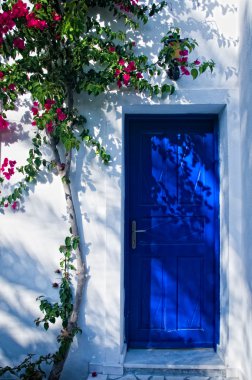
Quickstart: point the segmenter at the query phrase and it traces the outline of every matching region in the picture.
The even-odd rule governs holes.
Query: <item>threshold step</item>
[[[128,376],[127,375],[119,378],[115,379],[115,377],[111,378],[108,375],[108,380],[228,380],[227,378],[221,377],[197,376],[152,376],[144,375]]]
[[[198,380],[202,377],[211,380],[226,378],[226,368],[223,362],[217,353],[212,349],[189,349],[184,350],[162,349],[129,349],[125,356],[124,365],[124,370],[125,374],[133,374],[137,376],[141,375],[150,376],[172,377],[177,376],[177,380],[180,380],[179,377],[183,380],[187,377],[198,377]],[[146,378],[141,380],[150,380]]]

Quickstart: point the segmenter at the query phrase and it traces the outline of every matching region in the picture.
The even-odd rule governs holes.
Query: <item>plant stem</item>
[[[66,329],[63,333],[71,337],[73,336],[73,331],[77,326],[83,294],[83,290],[85,282],[85,264],[83,258],[84,256],[79,242],[77,249],[75,250],[76,256],[77,282],[76,290],[73,303],[73,310]],[[73,202],[71,184],[70,186],[69,176],[72,156],[71,151],[66,154],[66,160],[64,170],[59,170],[62,181],[66,202],[68,215],[72,233],[73,236],[79,236],[75,206]],[[72,340],[69,338],[67,347],[61,355],[61,360],[54,363],[49,376],[49,380],[59,380],[71,346]],[[52,139],[51,140],[52,147],[54,151],[56,161],[59,168],[61,169],[62,165],[57,147],[56,141]],[[67,87],[68,97],[68,107],[70,112],[73,110],[73,91],[70,87]]]

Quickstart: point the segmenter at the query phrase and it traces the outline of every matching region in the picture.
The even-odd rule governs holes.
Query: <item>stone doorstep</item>
[[[131,374],[127,374],[122,376],[115,375],[111,375],[97,374],[96,376],[92,376],[90,373],[87,380],[237,380],[233,378],[226,378],[218,376],[211,377],[207,376],[184,376],[186,375],[180,376],[159,376]]]

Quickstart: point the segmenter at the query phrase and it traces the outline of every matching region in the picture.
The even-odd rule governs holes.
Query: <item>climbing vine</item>
[[[187,38],[182,40],[179,28],[172,28],[162,40],[157,60],[151,63],[146,55],[136,53],[136,42],[128,37],[126,30],[135,30],[166,6],[165,1],[156,2],[149,6],[141,5],[135,0],[30,0],[29,3],[22,0],[4,0],[0,10],[0,98],[1,102],[0,125],[0,133],[10,129],[7,112],[15,109],[18,98],[24,94],[29,94],[31,99],[30,111],[32,119],[31,128],[35,129],[25,164],[20,166],[14,157],[4,157],[0,167],[0,182],[1,188],[0,209],[11,208],[16,213],[29,190],[30,183],[35,184],[41,171],[57,173],[61,178],[64,190],[70,228],[70,234],[59,248],[61,258],[56,273],[61,274],[61,282],[52,284],[54,288],[59,288],[59,302],[50,303],[44,295],[38,298],[42,315],[34,321],[38,327],[42,325],[45,331],[60,318],[62,326],[58,339],[59,347],[57,352],[36,358],[30,355],[18,366],[0,368],[0,375],[9,372],[24,379],[41,378],[46,376],[41,364],[53,365],[48,379],[59,379],[74,336],[79,333],[78,318],[85,279],[85,267],[76,218],[76,212],[72,199],[72,190],[70,180],[72,153],[84,143],[93,148],[104,164],[109,164],[111,157],[99,141],[89,133],[85,116],[80,114],[74,106],[74,95],[83,92],[96,96],[116,87],[118,90],[129,89],[136,92],[144,92],[151,96],[163,96],[170,95],[175,91],[174,82],[181,76],[190,76],[194,79],[208,69],[212,70],[214,66],[213,60],[202,62],[198,59],[190,61],[190,53],[197,47],[197,41]],[[101,23],[96,15],[105,9],[111,12],[112,18],[121,20],[124,30],[115,31],[111,25]],[[44,145],[50,147],[54,157],[50,160],[42,154]],[[17,172],[21,178],[9,191],[5,184],[14,179]],[[74,272],[77,278],[77,286],[74,295],[71,283]],[[159,85],[155,79],[165,73],[167,80]],[[76,268],[73,264],[73,252],[76,257]],[[59,149],[64,149],[64,158],[60,153]]]

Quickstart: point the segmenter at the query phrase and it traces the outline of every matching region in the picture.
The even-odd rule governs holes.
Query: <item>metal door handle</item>
[[[136,234],[139,233],[144,233],[147,231],[145,230],[137,230],[136,227],[136,221],[134,220],[133,219],[132,224],[131,237],[132,249],[136,250],[136,242],[137,244],[136,238]]]

